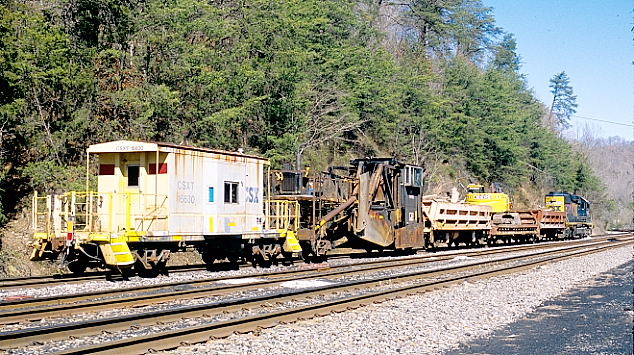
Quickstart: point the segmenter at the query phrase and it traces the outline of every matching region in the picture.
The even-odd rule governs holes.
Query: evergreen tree
[[[576,101],[576,95],[573,94],[573,90],[568,77],[564,70],[562,72],[555,75],[550,80],[551,93],[553,94],[553,99],[550,110],[549,117],[549,121],[552,122],[554,117],[554,126],[564,129],[570,128],[570,118],[576,111],[577,104]]]
[[[516,52],[517,43],[513,35],[514,34],[506,33],[500,43],[494,47],[494,57],[492,65],[495,69],[512,71],[515,72],[519,71],[520,67],[520,60],[519,56]]]

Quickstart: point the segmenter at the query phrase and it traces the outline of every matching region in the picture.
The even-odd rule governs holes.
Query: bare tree
[[[342,139],[345,132],[353,131],[359,128],[365,121],[361,119],[355,114],[346,110],[342,104],[342,100],[344,96],[342,91],[333,86],[326,85],[322,87],[314,86],[307,92],[307,98],[309,103],[309,107],[303,125],[296,121],[296,127],[299,131],[296,141],[295,161],[296,169],[302,169],[301,162],[301,156],[307,149],[316,147],[333,141]]]

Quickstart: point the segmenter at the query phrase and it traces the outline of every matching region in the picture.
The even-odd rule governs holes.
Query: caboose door
[[[142,215],[143,208],[142,203],[141,184],[142,180],[140,177],[142,173],[142,166],[138,160],[128,160],[122,164],[121,169],[123,177],[120,181],[120,186],[119,191],[124,192],[118,198],[119,205],[125,213],[123,220],[123,228],[128,231],[135,230],[142,230],[142,226],[139,224],[143,221],[138,217]]]

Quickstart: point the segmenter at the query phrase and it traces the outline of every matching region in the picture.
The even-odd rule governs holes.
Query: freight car
[[[334,167],[312,177],[305,171],[280,171],[273,183],[273,198],[297,202],[301,213],[297,236],[305,257],[319,258],[342,249],[391,250],[409,250],[421,248],[431,248],[442,245],[493,245],[499,242],[533,242],[541,240],[563,238],[567,222],[565,213],[546,209],[512,209],[509,197],[500,191],[485,192],[482,186],[472,186],[466,197],[466,202],[452,202],[442,198],[422,196],[423,168],[402,163],[390,158],[354,159],[349,167]]]
[[[62,258],[72,272],[80,273],[88,266],[125,270],[134,266],[142,272],[155,273],[161,270],[169,258],[171,252],[187,249],[197,249],[207,263],[226,258],[233,261],[241,257],[253,261],[286,253],[299,252],[300,248],[292,234],[294,204],[287,201],[276,203],[269,200],[264,187],[264,176],[268,160],[252,155],[164,143],[154,143],[131,141],[116,141],[93,145],[88,148],[86,191],[41,196],[34,194],[32,214],[34,238],[31,260]],[[88,191],[88,179],[92,168],[97,172],[97,191]],[[96,166],[89,165],[95,159]]]
[[[492,226],[487,243],[492,244],[498,241],[507,242],[513,241],[530,242],[548,239],[556,239],[562,236],[566,227],[566,214],[560,210],[548,208],[544,209],[514,209],[509,196],[503,192],[499,184],[493,183],[489,192],[485,191],[484,185],[472,184],[467,186],[467,193],[465,197],[465,203],[472,205],[490,206],[492,210],[491,222]]]
[[[354,159],[349,167],[333,167],[315,176],[306,176],[300,171],[287,171],[278,173],[278,179],[271,182],[273,189],[272,198],[297,203],[301,212],[300,222],[297,236],[306,258],[319,258],[336,249],[395,250],[409,250],[426,247],[424,220],[422,206],[423,168],[401,163],[392,158]]]

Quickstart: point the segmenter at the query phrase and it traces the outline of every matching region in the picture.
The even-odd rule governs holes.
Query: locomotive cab
[[[578,238],[590,236],[592,232],[593,225],[591,221],[590,210],[590,202],[581,196],[563,192],[550,192],[545,197],[545,207],[553,211],[560,211],[566,213],[566,237],[571,238]]]

